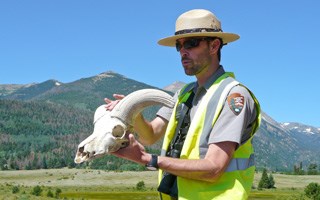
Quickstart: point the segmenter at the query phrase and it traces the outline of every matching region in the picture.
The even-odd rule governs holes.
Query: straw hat
[[[201,9],[191,10],[186,12],[179,16],[176,22],[176,31],[174,36],[167,37],[159,40],[158,44],[165,46],[175,46],[177,39],[189,37],[218,37],[222,39],[224,44],[232,42],[240,38],[240,36],[236,34],[230,33],[226,33],[222,31],[220,22],[213,13],[207,10]]]

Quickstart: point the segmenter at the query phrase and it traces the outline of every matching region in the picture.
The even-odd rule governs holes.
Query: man
[[[134,138],[133,133],[129,135],[130,145],[126,148],[118,150],[114,155],[145,165],[149,168],[159,169],[159,190],[161,199],[192,199],[196,200],[221,199],[247,199],[252,185],[255,168],[254,163],[253,148],[251,142],[253,136],[259,126],[260,120],[260,110],[258,101],[249,90],[234,79],[233,73],[226,73],[220,63],[221,47],[240,38],[237,34],[222,32],[220,23],[213,13],[206,10],[197,9],[181,14],[176,22],[176,31],[174,36],[161,39],[158,43],[165,46],[175,46],[181,57],[182,66],[187,75],[196,77],[196,82],[189,84],[175,95],[177,102],[174,109],[162,108],[158,111],[156,118],[150,122],[146,121],[141,114],[136,118],[134,126],[139,136],[140,143]],[[164,136],[161,156],[148,154],[142,145],[152,144]],[[116,102],[106,98],[107,108],[111,110],[114,106],[123,96],[115,94]]]

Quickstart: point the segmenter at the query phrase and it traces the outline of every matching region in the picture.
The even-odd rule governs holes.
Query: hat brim
[[[191,33],[181,34],[169,37],[164,38],[159,40],[158,43],[160,45],[174,47],[176,44],[176,40],[178,39],[190,37],[218,37],[222,39],[224,45],[225,44],[238,40],[240,37],[239,35],[231,33],[219,32],[198,32],[196,33]]]

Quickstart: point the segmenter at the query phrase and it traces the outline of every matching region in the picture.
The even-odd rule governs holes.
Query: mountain
[[[0,99],[10,99],[30,101],[44,101],[67,105],[82,109],[87,109],[92,111],[100,105],[104,103],[103,98],[112,98],[112,94],[117,93],[126,95],[136,90],[144,88],[155,88],[155,87],[130,79],[108,70],[108,72],[102,73],[96,76],[81,79],[70,83],[64,83],[54,80],[49,80],[42,83],[26,85],[21,86],[14,90],[9,91],[8,89],[0,96]],[[0,85],[0,88],[8,88],[6,85]]]
[[[4,85],[0,85],[0,97],[3,97],[8,96],[12,93],[13,93],[22,88],[31,86],[32,85],[34,84],[25,84],[27,85],[19,84],[6,84]]]
[[[290,128],[284,124],[292,124],[290,123],[279,123],[275,121],[264,112],[262,115],[262,122],[259,130],[253,142],[255,148],[256,156],[257,160],[260,160],[259,166],[273,166],[272,169],[277,171],[282,170],[292,170],[293,166],[297,165],[301,162],[306,165],[312,163],[320,163],[319,155],[320,151],[317,147],[320,143],[320,133],[319,129],[314,135],[308,135]],[[316,128],[309,126],[303,125],[304,127],[308,127],[308,129],[316,130]]]
[[[12,89],[11,92],[8,94],[4,94],[3,93],[2,98],[7,99],[28,100],[38,97],[37,96],[45,94],[48,91],[60,85],[63,84],[55,80],[49,80],[39,84],[33,84],[23,85],[19,87],[18,87],[13,91]],[[3,88],[7,88],[9,87],[5,87]],[[9,90],[7,89],[7,91],[11,91]]]
[[[136,90],[144,88],[156,88],[128,78],[113,72],[105,72],[93,77],[85,78],[69,83],[64,83],[54,80],[49,80],[42,83],[36,83],[25,85],[0,85],[1,92],[0,101],[0,169],[33,169],[46,168],[75,167],[73,159],[75,155],[78,144],[93,132],[93,111],[100,105],[105,103],[103,99],[106,97],[111,98],[113,93],[128,94]],[[103,158],[94,160],[93,162],[85,163],[82,167],[89,166],[95,168],[126,170],[130,169],[141,170],[141,166],[134,165],[131,163],[122,159],[118,159],[113,156],[106,156]],[[156,111],[156,107],[147,108],[144,113],[147,119],[152,117]],[[98,164],[101,162],[105,164]]]
[[[30,164],[24,159],[31,160],[32,166],[43,166],[39,160],[46,158],[52,162],[50,166],[54,166],[54,161],[62,166],[67,165],[72,166],[72,160],[78,143],[87,136],[91,134],[93,114],[94,109],[104,103],[104,97],[112,98],[112,94],[116,93],[126,95],[136,90],[147,88],[157,88],[110,71],[101,74],[67,83],[62,83],[56,80],[49,80],[42,83],[36,83],[25,85],[0,85],[0,166],[17,163],[20,169]],[[265,167],[277,171],[292,171],[294,166],[302,162],[305,169],[312,163],[319,164],[320,129],[299,123],[278,123],[263,111],[261,126],[253,141],[256,154],[256,166],[261,169]],[[119,163],[115,165],[108,165],[109,169],[117,169],[125,164],[118,164],[123,161],[97,160],[89,166],[98,168],[105,163]],[[162,89],[172,95],[176,91],[182,87],[184,83],[176,82]],[[159,107],[147,108],[144,112],[148,119],[152,118]],[[157,151],[159,143],[148,148],[149,151]],[[12,150],[16,146],[23,146],[24,151]],[[69,160],[62,160],[65,156]],[[57,117],[60,120],[52,120]],[[107,155],[105,159],[111,159]],[[127,163],[126,166],[133,165]]]
[[[308,151],[315,151],[319,156],[320,151],[318,147],[319,147],[320,141],[320,128],[317,128],[299,123],[282,123],[281,126],[285,129],[290,132],[290,136],[298,141],[301,148],[305,148],[310,150]],[[311,157],[310,158],[310,154],[306,153],[301,156],[304,156],[309,157],[310,161],[313,157]]]
[[[179,81],[177,81],[163,88],[164,90],[169,91],[174,93],[183,87],[186,83]]]

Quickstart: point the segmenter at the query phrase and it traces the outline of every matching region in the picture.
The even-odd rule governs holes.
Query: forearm
[[[237,144],[233,142],[220,142],[222,143],[210,144],[208,151],[204,159],[179,159],[167,157],[158,157],[158,162],[159,168],[172,174],[182,177],[197,180],[212,182],[216,181],[222,174],[228,166],[234,152],[235,148]]]
[[[144,119],[143,115],[141,114],[142,113],[138,114],[135,120],[134,127],[135,132],[139,135],[139,140],[142,144],[146,145],[150,145],[155,143],[160,137],[162,137],[165,131],[166,125],[164,121],[158,117],[156,118],[151,122],[148,121]]]
[[[213,162],[209,160],[205,159],[196,159],[192,160],[171,158],[169,157],[160,157],[162,156],[158,157],[158,164],[159,168],[165,171],[180,177],[197,180],[211,182],[213,182],[217,180],[223,172],[224,168],[223,166],[220,166]]]
[[[232,157],[236,144],[232,142],[220,142],[222,143],[213,144],[209,145],[208,151],[204,159],[182,159],[167,157],[159,156],[157,163],[159,168],[172,174],[182,177],[197,180],[205,181],[209,182],[213,182],[219,178],[224,171],[228,165]],[[129,139],[130,145],[115,152],[113,154],[119,157],[127,159],[140,164],[145,165],[150,162],[152,158],[151,154],[146,152],[144,146],[135,139],[133,134],[129,134]]]

